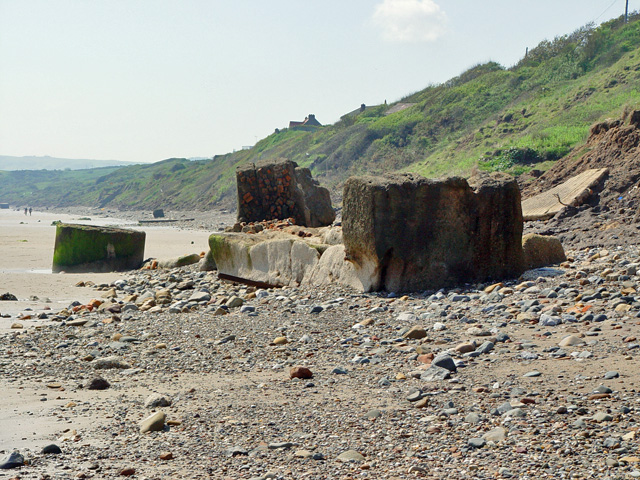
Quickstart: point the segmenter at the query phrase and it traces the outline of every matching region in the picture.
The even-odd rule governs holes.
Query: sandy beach
[[[186,254],[197,253],[208,250],[208,237],[215,227],[201,228],[205,222],[194,223],[192,228],[150,225],[140,226],[134,218],[141,218],[142,214],[128,213],[120,217],[62,213],[35,211],[30,216],[15,210],[0,210],[0,294],[11,293],[18,298],[18,302],[0,302],[0,314],[14,316],[26,312],[36,313],[46,308],[60,310],[75,300],[85,303],[96,295],[92,288],[74,286],[81,281],[90,281],[96,284],[109,283],[121,277],[121,273],[52,274],[51,269],[55,239],[55,227],[52,222],[59,220],[68,223],[74,223],[131,228],[146,231],[145,258],[171,258]],[[230,214],[215,216],[218,224],[232,222],[234,217]],[[8,329],[15,318],[0,318],[0,330]],[[210,225],[212,215],[207,215]]]
[[[16,470],[0,470],[0,478],[114,478],[123,476],[151,480],[168,478],[275,479],[485,479],[506,478],[537,479],[640,478],[638,454],[640,363],[640,253],[634,244],[566,251],[571,260],[551,268],[527,271],[521,278],[444,290],[396,294],[387,292],[359,293],[340,285],[287,287],[263,290],[218,280],[216,272],[200,272],[195,266],[99,275],[50,273],[55,220],[78,221],[81,215],[2,212],[2,290],[14,293],[20,300],[0,304],[11,316],[0,321],[0,457],[18,450],[27,463]],[[147,257],[167,258],[206,250],[208,236],[221,219],[197,219],[194,228],[147,226]],[[55,315],[72,300],[87,301],[93,297],[106,302],[99,310]],[[134,213],[124,218],[92,218],[92,222],[133,226]],[[74,287],[78,280],[110,284],[102,289]],[[48,319],[18,320],[23,313],[45,313]],[[51,443],[60,448],[59,455],[42,452]],[[152,431],[145,430],[153,419],[160,419]],[[24,327],[9,329],[15,321]]]
[[[41,313],[57,312],[75,301],[86,303],[98,295],[94,288],[75,286],[80,282],[92,282],[97,285],[110,283],[124,276],[121,272],[106,273],[56,274],[51,273],[56,228],[53,222],[57,221],[94,225],[129,228],[146,231],[145,258],[167,259],[190,253],[199,253],[208,249],[207,238],[215,229],[212,225],[223,225],[233,221],[233,214],[196,214],[200,221],[190,228],[159,225],[139,225],[135,218],[143,218],[143,214],[138,212],[123,212],[123,216],[96,215],[81,210],[75,214],[46,211],[33,211],[31,215],[25,215],[22,210],[0,210],[0,294],[10,293],[16,296],[18,301],[0,301],[0,333],[10,332],[12,324],[19,322],[26,329],[49,324],[51,321],[36,318]],[[20,388],[4,390],[0,407],[0,448],[10,445],[14,448],[29,447],[60,431],[60,420],[45,413],[51,405],[42,403],[44,397],[37,390]],[[75,427],[86,426],[95,420],[88,417],[75,422]]]

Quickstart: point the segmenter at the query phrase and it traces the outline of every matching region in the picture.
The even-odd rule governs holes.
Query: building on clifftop
[[[298,121],[290,121],[289,125],[289,129],[294,130],[310,131],[314,131],[323,125],[319,122],[318,122],[314,114],[309,114],[302,122]]]

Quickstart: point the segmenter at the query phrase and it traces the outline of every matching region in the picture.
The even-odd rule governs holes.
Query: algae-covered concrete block
[[[69,273],[122,271],[140,268],[143,263],[146,232],[117,228],[62,223],[57,225],[52,269],[54,273],[64,271]]]

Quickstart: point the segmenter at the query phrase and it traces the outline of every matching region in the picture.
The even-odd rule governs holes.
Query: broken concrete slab
[[[551,218],[566,206],[572,206],[576,207],[584,203],[591,194],[593,188],[597,186],[605,177],[610,171],[606,168],[587,170],[571,178],[565,182],[552,188],[547,191],[527,199],[522,202],[523,219],[526,221],[541,220],[545,220]]]
[[[303,279],[303,283],[311,285],[326,285],[332,283],[338,283],[350,287],[359,292],[367,292],[372,290],[377,279],[376,272],[370,269],[371,264],[364,265],[361,269],[357,264],[345,260],[345,248],[343,244],[329,246],[322,254],[317,265],[310,270],[307,276]]]
[[[212,234],[209,238],[209,245],[214,259],[220,274],[267,284],[274,286],[295,285],[301,284],[306,276],[318,263],[320,256],[320,248],[315,247],[296,236],[281,232],[264,232],[258,235],[239,233],[226,233]]]
[[[304,230],[305,235],[301,236],[299,227],[291,226],[284,230],[264,230],[257,234],[227,232],[214,234],[209,237],[210,252],[216,264],[220,278],[251,284],[259,283],[274,286],[324,285],[332,283],[340,283],[351,287],[358,291],[371,291],[372,272],[355,270],[353,263],[345,261],[344,245],[337,241],[342,238],[341,227],[327,227]]]

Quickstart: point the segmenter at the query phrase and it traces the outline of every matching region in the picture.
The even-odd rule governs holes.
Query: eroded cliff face
[[[619,119],[594,124],[591,128],[589,138],[584,146],[559,161],[550,169],[539,177],[523,186],[523,196],[526,198],[549,189],[588,169],[609,168],[609,175],[598,189],[594,189],[593,195],[590,201],[591,206],[598,205],[602,207],[618,208],[622,205],[629,207],[637,206],[640,193],[638,186],[640,179],[640,111],[636,110],[631,112]]]

